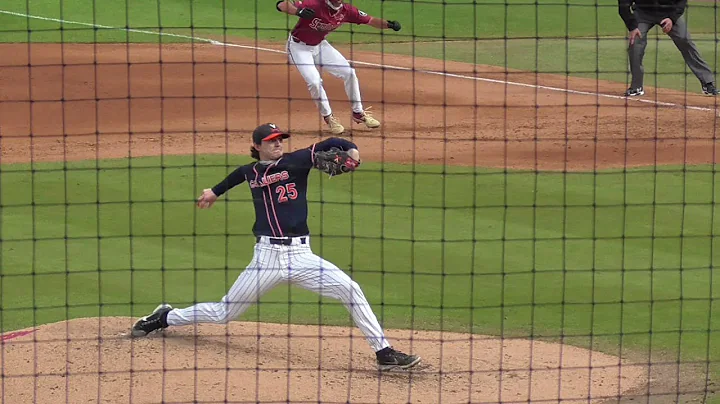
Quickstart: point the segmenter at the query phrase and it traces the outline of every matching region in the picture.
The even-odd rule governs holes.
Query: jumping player
[[[308,225],[307,186],[309,172],[315,166],[316,152],[329,150],[333,147],[347,151],[355,162],[361,161],[355,144],[342,138],[330,138],[303,149],[290,153],[283,153],[283,139],[290,137],[273,124],[264,124],[254,129],[251,156],[258,161],[237,168],[213,188],[204,189],[197,202],[197,206],[202,209],[211,207],[220,196],[241,183],[248,182],[254,203],[255,219],[253,230],[256,240],[253,259],[220,302],[199,304],[183,309],[173,309],[170,305],[162,304],[150,314],[138,320],[130,331],[133,337],[141,337],[169,326],[179,326],[197,323],[226,323],[239,316],[268,291],[283,282],[289,282],[324,296],[340,300],[351,314],[354,321],[376,353],[378,369],[387,370],[395,368],[407,369],[421,362],[420,356],[407,355],[390,347],[382,329],[359,285],[335,265],[314,254],[311,250]]]
[[[323,87],[321,75],[316,64],[344,81],[345,92],[352,105],[352,120],[357,123],[363,123],[369,128],[377,128],[381,123],[363,108],[357,75],[345,57],[324,39],[327,35],[345,23],[366,24],[378,29],[392,29],[397,32],[402,28],[398,21],[388,21],[370,16],[355,7],[340,0],[279,0],[276,5],[277,10],[300,18],[291,32],[287,44],[287,53],[290,64],[295,65],[306,83],[313,99],[328,126],[333,134],[342,134],[345,129],[338,119],[333,115],[326,93]]]

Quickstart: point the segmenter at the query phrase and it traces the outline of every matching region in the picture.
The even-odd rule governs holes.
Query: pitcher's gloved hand
[[[337,148],[332,148],[329,150],[316,152],[314,156],[314,164],[315,168],[332,176],[354,171],[359,166],[360,162],[352,158],[347,151],[344,151]]]

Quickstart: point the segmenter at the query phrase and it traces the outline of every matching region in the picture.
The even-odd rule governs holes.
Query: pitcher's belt
[[[257,236],[255,241],[259,243],[264,242],[271,244],[280,245],[287,245],[287,246],[295,244],[307,244],[307,236],[297,237],[289,237],[281,238],[265,236]]]

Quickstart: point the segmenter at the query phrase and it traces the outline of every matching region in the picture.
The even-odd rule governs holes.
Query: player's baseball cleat
[[[643,87],[639,87],[637,88],[630,88],[626,91],[624,95],[627,97],[640,96],[644,95],[645,93]]]
[[[352,117],[354,122],[359,123],[363,123],[369,128],[376,128],[380,126],[380,122],[371,115],[369,108],[362,112],[354,112]]]
[[[132,337],[143,337],[155,331],[166,328],[168,327],[167,320],[167,314],[172,310],[172,306],[165,304],[161,304],[150,314],[139,319],[132,328],[131,333]]]
[[[408,369],[416,365],[421,361],[421,357],[413,355],[408,355],[388,347],[376,352],[377,358],[378,369],[382,371],[392,370],[397,368],[402,369]]]
[[[328,125],[330,129],[331,133],[335,134],[336,135],[342,134],[345,130],[345,129],[338,119],[333,115],[332,114],[325,117],[324,118],[325,121]]]
[[[714,84],[715,83],[708,83],[703,85],[702,86],[702,90],[705,95],[716,96],[718,95],[718,91]]]

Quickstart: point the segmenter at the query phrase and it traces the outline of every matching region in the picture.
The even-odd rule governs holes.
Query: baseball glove
[[[327,151],[319,151],[314,153],[314,167],[321,171],[333,176],[354,171],[360,163],[351,157],[347,152],[334,147]]]

